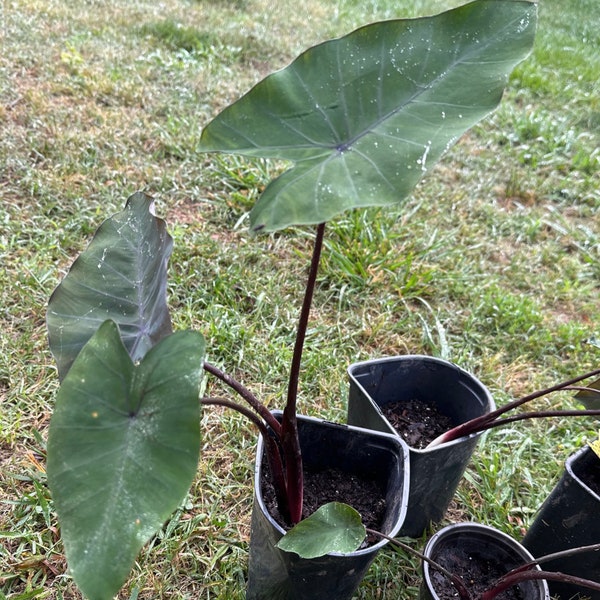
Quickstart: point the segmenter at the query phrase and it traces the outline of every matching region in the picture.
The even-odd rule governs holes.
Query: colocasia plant
[[[94,599],[110,599],[124,582],[141,547],[157,531],[186,494],[195,475],[199,453],[201,405],[226,405],[245,414],[263,433],[280,508],[292,525],[301,519],[303,495],[302,464],[296,418],[302,352],[327,221],[350,209],[379,205],[395,211],[425,173],[459,137],[498,105],[512,68],[526,57],[532,47],[536,22],[536,4],[519,0],[479,0],[433,17],[371,23],[343,37],[309,48],[286,68],[267,77],[203,128],[200,145],[205,152],[224,152],[292,161],[293,166],[269,184],[249,215],[253,232],[272,232],[293,226],[315,226],[315,242],[298,325],[282,421],[277,421],[251,391],[205,359],[205,344],[200,332],[173,332],[166,297],[167,264],[173,244],[164,222],[153,214],[151,200],[143,194],[132,195],[123,211],[105,222],[50,299],[47,318],[51,350],[56,358],[61,383],[48,439],[48,476],[71,573],[84,594]],[[217,377],[239,398],[198,398],[204,373]]]

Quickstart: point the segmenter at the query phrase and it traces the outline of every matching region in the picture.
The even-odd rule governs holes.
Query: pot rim
[[[389,433],[375,431],[345,424],[337,423],[323,419],[304,415],[297,415],[298,420],[309,421],[331,427],[341,428],[351,431],[357,431],[375,438],[385,438],[394,442],[401,449],[404,466],[403,473],[403,485],[400,515],[391,531],[385,534],[390,537],[396,537],[404,523],[407,514],[410,476],[409,465],[409,446],[397,436]],[[254,471],[254,498],[269,522],[282,537],[286,532],[270,514],[265,505],[260,484],[259,470],[259,461],[256,459]],[[335,552],[329,553],[325,556],[356,556],[376,552],[390,542],[383,538],[377,543],[350,553],[343,553]],[[263,435],[259,435],[256,457],[262,456],[264,447]],[[277,416],[283,413],[279,410],[272,410],[272,414]]]
[[[495,410],[496,406],[491,394],[485,385],[474,375],[456,364],[444,359],[428,355],[411,354],[405,355],[389,356],[352,363],[347,369],[347,373],[349,377],[364,393],[372,402],[376,410],[390,429],[390,435],[398,435],[395,431],[394,427],[384,415],[380,408],[360,382],[354,375],[354,370],[369,365],[382,364],[396,362],[403,362],[407,360],[420,360],[424,362],[433,363],[451,368],[459,373],[472,379],[487,399],[489,411]],[[467,439],[477,438],[483,435],[485,431],[478,432],[449,441],[430,449],[424,448],[425,449],[414,448],[408,444],[411,453],[424,454],[429,454],[444,449],[446,449],[463,442]]]

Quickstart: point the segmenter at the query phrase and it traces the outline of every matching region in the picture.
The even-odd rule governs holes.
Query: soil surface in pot
[[[384,492],[375,481],[368,479],[336,469],[329,469],[321,471],[315,471],[304,468],[304,489],[303,518],[307,517],[321,506],[330,502],[341,502],[350,505],[360,513],[364,526],[380,532],[386,510],[386,502]],[[265,505],[272,517],[286,530],[290,529],[291,525],[285,521],[279,510],[271,481],[271,477],[268,469],[263,469],[261,488]],[[374,536],[369,536],[361,547],[366,547],[381,541]]]
[[[460,548],[453,548],[445,550],[434,557],[435,561],[452,573],[462,579],[469,594],[475,599],[480,598],[481,594],[491,588],[496,581],[520,563],[504,561],[500,564],[480,555],[475,552],[468,552]],[[455,600],[459,597],[456,589],[447,577],[430,567],[430,576],[436,592],[441,600]],[[517,587],[513,587],[496,596],[496,600],[528,600]]]
[[[583,482],[594,492],[600,496],[600,459],[593,461],[593,463],[586,469],[584,473],[578,473],[578,475]]]
[[[452,428],[454,424],[449,417],[440,413],[434,405],[415,399],[391,402],[381,407],[382,412],[398,433],[410,447],[417,449],[423,449],[438,436]]]

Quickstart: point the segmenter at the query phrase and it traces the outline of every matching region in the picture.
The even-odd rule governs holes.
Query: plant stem
[[[282,517],[286,520],[290,520],[287,498],[287,494],[286,477],[283,462],[283,455],[280,443],[280,439],[273,436],[263,437],[266,448],[266,455],[272,477],[272,481],[277,503]]]
[[[590,589],[600,591],[600,583],[561,572],[552,572],[536,570],[533,568],[540,564],[573,556],[589,552],[600,552],[600,543],[583,546],[560,551],[539,557],[532,561],[519,566],[509,572],[497,581],[496,585],[482,596],[482,600],[492,600],[503,591],[523,581],[534,579],[544,579],[558,581],[565,583],[569,583]]]
[[[279,440],[279,444],[270,436],[267,427],[254,412],[234,402],[215,398],[205,398],[200,401],[205,404],[215,404],[231,408],[245,415],[260,429],[267,445],[267,454],[274,480],[274,485],[282,513],[287,514],[292,524],[298,523],[302,518],[303,486],[302,459],[298,433],[297,414],[297,401],[300,367],[318,271],[323,243],[325,224],[321,223],[317,228],[307,283],[299,320],[293,354],[288,385],[286,405],[283,412],[281,425],[268,410],[245,386],[210,363],[204,362],[204,369],[222,381],[247,401],[273,431]],[[285,503],[281,502],[282,496],[281,489],[285,486]]]
[[[590,545],[577,547],[559,551],[536,558],[534,560],[516,567],[511,571],[504,576],[507,576],[522,571],[528,570],[537,565],[556,560],[590,552],[600,552],[600,543],[596,543]]]
[[[291,407],[295,414],[298,389],[300,368],[306,334],[320,260],[323,243],[325,223],[318,225],[315,240],[309,273],[305,289],[305,293],[297,330],[295,343],[288,384],[287,399],[286,408]]]
[[[303,483],[302,460],[298,434],[297,413],[297,400],[300,369],[305,339],[314,292],[323,243],[325,224],[318,224],[313,251],[312,258],[297,330],[289,378],[286,405],[283,412],[281,437],[286,473],[287,497],[290,519],[292,524],[298,523],[302,516],[303,492]]]
[[[256,396],[241,383],[215,366],[207,362],[204,362],[203,369],[216,377],[232,389],[250,405],[264,420],[275,433],[279,435],[281,431],[280,423],[274,418],[272,414],[256,397]]]
[[[559,572],[535,570],[529,570],[507,575],[499,580],[495,586],[481,595],[481,600],[492,600],[505,590],[521,582],[532,580],[552,580],[575,585],[598,591],[600,591],[600,583],[563,573]]]
[[[433,448],[443,443],[516,420],[519,420],[524,417],[506,419],[502,420],[498,419],[503,414],[526,403],[554,392],[558,391],[567,390],[581,381],[600,374],[600,368],[579,376],[533,393],[511,402],[495,410],[457,426],[447,431],[439,436],[428,445],[427,449]],[[592,410],[588,411],[577,411],[578,415],[590,415],[599,414],[595,411]],[[543,415],[540,413],[531,413],[543,416],[556,416],[551,414]],[[560,411],[563,415],[567,416],[568,411]],[[549,413],[554,411],[546,411]]]
[[[538,411],[526,412],[510,417],[495,420],[489,423],[485,423],[478,427],[471,428],[470,433],[474,433],[502,426],[509,423],[530,419],[536,419],[552,417],[571,416],[600,416],[600,409],[574,410],[558,410]]]
[[[204,397],[200,399],[200,403],[204,405],[215,405],[230,408],[240,413],[250,420],[259,430],[260,432],[265,438],[270,437],[269,430],[266,424],[250,409],[231,400],[213,397]]]
[[[212,397],[205,397],[200,399],[200,403],[204,405],[215,405],[230,408],[240,413],[250,420],[259,430],[263,437],[265,444],[266,456],[270,469],[274,491],[282,514],[284,518],[289,518],[286,503],[286,491],[285,476],[282,461],[282,451],[280,445],[279,432],[273,432],[269,425],[264,423],[252,410],[231,400]]]
[[[591,387],[581,386],[570,386],[563,388],[566,392],[566,390],[573,391],[595,394],[599,396],[600,396],[600,389],[595,389]]]

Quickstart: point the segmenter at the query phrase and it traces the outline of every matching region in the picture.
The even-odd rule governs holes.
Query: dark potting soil
[[[304,487],[303,518],[307,517],[323,505],[334,501],[348,504],[358,511],[365,527],[381,531],[386,508],[386,502],[384,492],[375,481],[357,476],[337,469],[330,469],[322,471],[316,471],[304,468]],[[290,529],[291,525],[285,521],[280,512],[276,500],[268,468],[263,468],[262,475],[261,488],[265,505],[272,517],[286,530]],[[370,546],[380,540],[374,536],[368,536],[362,547]]]
[[[459,548],[451,548],[437,555],[434,560],[453,574],[461,578],[472,598],[478,598],[486,591],[492,587],[494,583],[509,571],[516,567],[519,563],[507,563],[503,561],[502,564],[491,561],[475,552],[468,552]],[[455,600],[459,597],[456,589],[448,577],[430,568],[430,576],[436,592],[441,600]],[[496,600],[528,600],[518,587],[513,587],[496,596]]]
[[[381,410],[390,423],[409,446],[416,449],[423,449],[432,441],[440,435],[454,426],[452,420],[447,416],[440,413],[434,405],[415,399],[391,402],[383,406]]]

